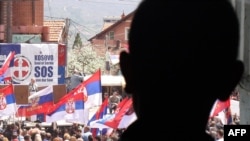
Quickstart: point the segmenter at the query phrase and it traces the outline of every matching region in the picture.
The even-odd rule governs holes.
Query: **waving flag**
[[[17,111],[17,115],[20,116],[30,116],[39,114],[43,114],[47,112],[49,106],[50,108],[53,104],[53,87],[51,86],[49,86],[35,93],[28,97],[30,104],[31,105],[25,106],[20,106]]]
[[[0,69],[0,75],[4,74],[9,67],[10,64],[13,58],[14,58],[15,52],[13,52],[11,51],[8,55],[1,68]]]
[[[89,78],[82,83],[82,84],[85,88],[85,94],[86,92],[88,99],[87,97],[87,101],[85,101],[85,108],[88,109],[92,107],[99,106],[102,104],[102,94],[101,77],[101,73],[100,69]]]
[[[79,90],[75,89],[74,90],[62,97],[59,102],[50,107],[46,117],[46,122],[53,122],[61,120],[65,120],[67,122],[72,122],[76,123],[85,124],[84,113],[84,95],[76,92]]]
[[[1,116],[14,115],[16,111],[16,102],[15,97],[13,91],[13,85],[11,84],[7,86],[4,86],[6,87],[0,89],[0,114]]]
[[[102,104],[93,116],[89,121],[88,126],[90,122],[95,120],[103,118],[107,113],[108,105],[108,99],[105,99]]]
[[[230,107],[230,98],[227,99],[229,100],[224,101],[216,100],[215,104],[214,102],[214,107],[212,108],[210,116],[212,117],[215,116],[222,111],[229,107]]]
[[[105,116],[101,119],[95,120],[90,122],[89,125],[91,128],[97,128],[101,130],[108,128],[112,128],[105,124],[105,123],[110,120],[114,119],[115,115],[116,114],[110,114],[112,115],[107,115]]]
[[[9,80],[11,78],[10,67],[9,69],[10,64],[13,59],[15,55],[15,52],[13,51],[11,51],[8,55],[1,68],[0,69],[0,79],[1,81],[5,80]]]
[[[119,123],[118,128],[126,128],[136,120],[137,120],[137,117],[134,111],[132,105],[130,108],[124,115]]]
[[[88,122],[88,127],[90,124],[90,122],[100,119],[102,119],[106,114],[107,116],[108,104],[108,98],[106,98],[103,102],[102,104],[93,116]],[[100,132],[98,128],[91,128],[92,135],[95,137],[99,132]]]
[[[102,128],[100,129],[107,128],[114,128],[112,129],[126,128],[133,122],[137,119],[137,118],[133,109],[132,102],[132,98],[125,98],[121,103],[119,108],[116,112],[116,113],[105,117],[99,120],[93,121],[90,123],[90,127],[95,128]]]
[[[229,107],[225,109],[225,112],[226,122],[229,126],[233,121],[233,120],[231,112],[231,108]]]
[[[83,99],[84,101],[84,105],[85,109],[88,109],[92,107],[99,106],[102,104],[102,94],[101,77],[101,73],[100,68],[99,70],[87,79],[78,85],[76,88],[69,92],[69,93],[74,94],[81,94],[85,97]]]
[[[118,113],[123,106],[127,103],[127,101],[131,99],[132,98],[126,97],[122,99],[120,103],[119,102],[115,111],[115,113]]]
[[[114,113],[114,114],[107,114],[107,115],[102,117],[99,119],[93,119],[93,118],[89,121],[88,125],[92,128],[97,128],[103,130],[101,129],[108,128],[112,128],[104,124],[106,121],[111,120],[114,118],[116,113],[118,113],[123,105],[127,102],[129,98],[127,97],[123,99],[122,100],[118,105],[115,112]]]
[[[111,120],[106,121],[104,124],[110,127],[115,129],[120,128],[124,128],[126,127],[121,127],[121,125],[119,126],[120,123],[122,119],[126,113],[129,114],[127,113],[131,114],[133,113],[132,104],[132,98],[130,98],[127,100],[126,101],[119,110],[118,113],[116,113],[114,118]]]
[[[11,72],[10,68],[6,70],[4,74],[0,76],[0,81],[1,81],[6,84],[6,82],[11,82],[12,81],[11,78]]]

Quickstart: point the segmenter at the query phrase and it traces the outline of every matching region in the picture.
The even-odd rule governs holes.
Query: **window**
[[[130,28],[129,27],[125,27],[125,38],[126,42],[128,39]]]
[[[109,40],[114,40],[114,31],[110,31],[109,34]]]

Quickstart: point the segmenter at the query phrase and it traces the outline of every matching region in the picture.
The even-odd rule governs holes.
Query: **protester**
[[[24,140],[27,141],[31,141],[31,139],[30,134],[29,136],[28,134],[24,136]]]
[[[93,135],[92,134],[90,130],[90,127],[89,126],[85,126],[83,130],[82,137],[84,141],[89,141],[88,138],[89,135]]]
[[[108,100],[109,106],[109,113],[112,114],[114,113],[117,107],[120,102],[121,99],[119,95],[118,91],[114,91],[111,96],[110,96]]]
[[[36,79],[33,77],[32,77],[29,84],[29,95],[31,95],[36,92],[38,91],[38,84],[36,83]]]
[[[72,76],[70,78],[70,91],[74,89],[76,87],[81,83],[84,81],[84,77],[79,71],[75,69],[73,72]]]

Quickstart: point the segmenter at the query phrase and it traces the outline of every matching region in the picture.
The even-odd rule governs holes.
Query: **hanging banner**
[[[10,51],[15,51],[15,55],[14,59],[11,63],[9,68],[11,72],[12,80],[13,84],[22,84],[27,85],[32,77],[35,78],[38,85],[41,86],[64,84],[65,72],[65,63],[63,63],[65,58],[65,45],[51,44],[0,44],[0,66],[3,63]],[[59,60],[60,57],[60,62]]]

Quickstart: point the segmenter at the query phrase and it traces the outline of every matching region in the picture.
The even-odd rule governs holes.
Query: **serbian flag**
[[[115,117],[115,114],[119,113],[120,110],[125,104],[129,99],[130,98],[126,97],[117,105],[116,112],[115,110],[114,114],[108,114],[99,119],[94,120],[90,120],[88,124],[88,126],[89,124],[91,128],[99,128],[97,129],[112,128],[104,124],[106,121],[111,120]]]
[[[135,113],[132,105],[128,108],[126,108],[128,103],[126,105],[123,105],[126,107],[124,107],[117,113],[104,118],[103,119],[92,122],[92,127],[98,127],[106,129],[112,128],[115,129],[122,129],[126,128],[136,120],[137,120],[137,117]],[[125,112],[124,114],[124,110],[128,110]],[[131,100],[127,101],[129,102]]]
[[[117,107],[114,113],[119,113],[120,109],[125,105],[128,100],[130,100],[130,98],[128,97],[124,97],[126,98],[122,99],[120,103],[118,103]]]
[[[211,111],[210,116],[213,117],[217,115],[222,111],[225,110],[225,109],[230,107],[230,99],[229,97],[226,101],[222,101],[218,100],[215,101],[214,106]]]
[[[132,98],[130,98],[127,100],[126,101],[119,110],[118,113],[116,113],[114,118],[105,122],[104,124],[110,127],[115,129],[120,128],[124,128],[120,126],[119,125],[126,112],[129,112],[127,111],[131,110],[132,104]]]
[[[0,69],[0,75],[3,75],[9,67],[9,66],[15,55],[15,52],[13,51],[11,51],[8,55],[1,68]]]
[[[116,114],[109,114],[100,119],[92,121],[89,123],[90,128],[97,128],[101,130],[102,132],[103,129],[107,129],[112,128],[105,124],[107,121],[114,119],[115,115]]]
[[[35,93],[28,97],[29,103],[31,103],[27,106],[20,106],[17,111],[17,116],[22,116],[27,117],[34,115],[36,116],[37,115],[46,113],[48,109],[49,106],[50,108],[53,104],[53,87],[51,86],[49,86]],[[33,118],[32,122],[33,121],[38,120]]]
[[[226,122],[228,126],[229,125],[233,122],[233,120],[231,112],[231,108],[229,107],[225,109],[225,114],[226,120],[225,124]]]
[[[0,81],[6,82],[10,81],[9,82],[13,81],[11,79],[11,72],[10,68],[6,70],[2,76],[0,76]],[[6,84],[6,83],[5,82],[5,84]]]
[[[69,93],[74,94],[82,94],[84,97],[84,105],[85,109],[88,109],[92,107],[99,106],[102,104],[102,94],[101,77],[101,71],[99,68],[99,70],[94,73],[94,74],[84,81],[77,86],[76,88],[69,92]]]
[[[103,118],[99,120],[93,121],[90,123],[90,127],[95,128],[101,128],[99,129],[110,128],[117,129],[126,128],[137,119],[137,117],[133,109],[132,102],[132,98],[127,98],[118,106],[122,106],[117,111],[117,113],[110,115],[106,116]]]
[[[107,113],[108,107],[108,99],[105,99],[102,104],[93,116],[89,121],[88,126],[90,122],[95,120],[103,118]]]
[[[93,116],[88,122],[88,126],[90,126],[90,122],[100,119],[102,119],[106,114],[107,116],[108,104],[108,98],[104,100],[102,104]],[[99,129],[100,128],[91,128],[92,135],[95,137],[100,132]]]
[[[84,113],[84,96],[85,95],[76,93],[77,89],[74,89],[74,90],[62,97],[59,102],[58,102],[51,107],[50,107],[46,117],[46,122],[54,122],[58,121],[63,120],[67,122],[77,123],[81,124],[85,124]]]
[[[3,116],[7,116],[14,115],[16,112],[16,102],[15,97],[13,91],[13,85],[11,84],[7,86],[4,86],[6,87],[0,89],[0,115]]]
[[[9,67],[12,60],[13,62],[14,55],[15,57],[15,52],[13,51],[11,51],[8,55],[1,68],[0,69],[0,79],[3,80],[10,79],[11,75],[10,72],[10,68]]]
[[[87,100],[85,102],[85,108],[88,109],[92,107],[99,106],[102,104],[102,94],[101,77],[101,71],[100,69],[96,72],[90,77],[81,84],[84,88],[84,93],[88,94],[87,95]]]
[[[130,107],[123,116],[119,123],[118,128],[126,128],[136,120],[137,120],[137,117],[135,113],[132,104]]]

